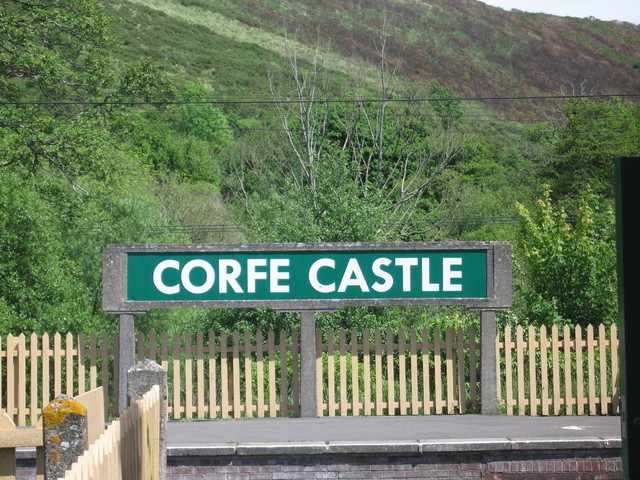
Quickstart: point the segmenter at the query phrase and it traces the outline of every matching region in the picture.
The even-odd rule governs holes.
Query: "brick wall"
[[[262,480],[309,479],[392,479],[415,478],[447,480],[460,479],[521,480],[570,480],[610,480],[623,478],[619,450],[606,449],[582,451],[574,450],[474,453],[432,453],[409,455],[376,454],[244,456],[174,457],[169,459],[167,472],[169,480]]]

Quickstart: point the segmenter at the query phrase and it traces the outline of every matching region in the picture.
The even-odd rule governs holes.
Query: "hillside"
[[[331,69],[345,73],[375,68],[379,63],[383,35],[386,61],[397,73],[411,80],[423,82],[435,79],[451,87],[458,96],[473,97],[599,93],[633,93],[640,87],[640,25],[501,10],[475,0],[383,0],[338,2],[326,0],[301,1],[251,0],[209,2],[205,0],[130,0],[111,7],[119,19],[117,25],[128,39],[119,54],[131,59],[145,57],[169,64],[177,78],[197,80],[214,88],[217,94],[225,96],[266,94],[266,72],[269,61],[282,53],[285,37],[302,56],[319,46],[332,52],[328,64]],[[528,110],[511,104],[509,112]]]

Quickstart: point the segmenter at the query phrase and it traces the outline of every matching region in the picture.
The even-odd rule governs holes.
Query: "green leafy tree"
[[[561,208],[553,207],[550,189],[546,186],[533,214],[518,202],[517,208],[520,224],[516,247],[516,263],[518,270],[516,286],[519,293],[517,308],[519,316],[535,324],[571,323],[585,325],[591,323],[615,323],[617,311],[616,282],[615,220],[610,203],[601,200],[588,190],[579,197],[576,216],[570,216]]]
[[[554,192],[558,195],[576,196],[588,184],[595,194],[613,198],[614,181],[613,172],[613,161],[616,156],[631,156],[638,155],[640,151],[640,105],[616,97],[607,101],[579,100],[566,103],[562,108],[563,118],[562,125],[558,128],[554,148],[558,158],[551,166],[550,172],[554,180]]]
[[[206,141],[211,144],[213,152],[216,153],[228,147],[232,141],[232,137],[229,122],[221,109],[213,107],[210,103],[206,103],[207,99],[207,91],[204,86],[197,84],[190,84],[185,87],[183,98],[184,103],[182,107],[181,117],[178,129],[190,135]]]

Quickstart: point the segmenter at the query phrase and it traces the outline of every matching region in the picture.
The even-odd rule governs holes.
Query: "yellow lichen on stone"
[[[51,464],[56,465],[58,462],[60,458],[60,455],[58,451],[54,449],[53,448],[50,452],[50,456]]]
[[[47,438],[48,441],[54,444],[59,444],[61,441],[60,437],[57,435],[53,435]]]
[[[86,409],[78,402],[72,399],[61,399],[53,401],[43,409],[43,418],[44,426],[48,429],[53,428],[63,423],[67,415],[73,413],[83,416],[86,416]]]

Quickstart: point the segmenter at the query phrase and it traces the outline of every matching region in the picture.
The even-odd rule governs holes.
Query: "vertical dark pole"
[[[300,379],[301,383],[301,417],[317,417],[316,377],[316,354],[315,323],[315,312],[311,311],[303,311],[301,314],[301,371]]]
[[[128,370],[135,365],[135,323],[133,314],[121,314],[119,322],[119,331],[118,335],[119,341],[119,366],[118,371],[119,375],[118,390],[118,412],[122,414],[128,407],[127,380]]]
[[[489,310],[481,310],[480,315],[481,323],[480,327],[481,345],[481,361],[480,359],[481,373],[480,385],[481,393],[481,415],[494,415],[498,414],[498,394],[497,390],[496,357],[496,336],[497,332],[496,323],[496,312]]]
[[[622,456],[624,479],[640,478],[640,462],[637,455],[640,450],[640,367],[640,348],[636,347],[640,339],[640,303],[637,299],[640,295],[640,199],[639,195],[640,179],[640,158],[627,158],[615,159],[616,181],[616,206],[618,285],[618,317],[620,333],[620,376],[619,383],[621,399]]]

